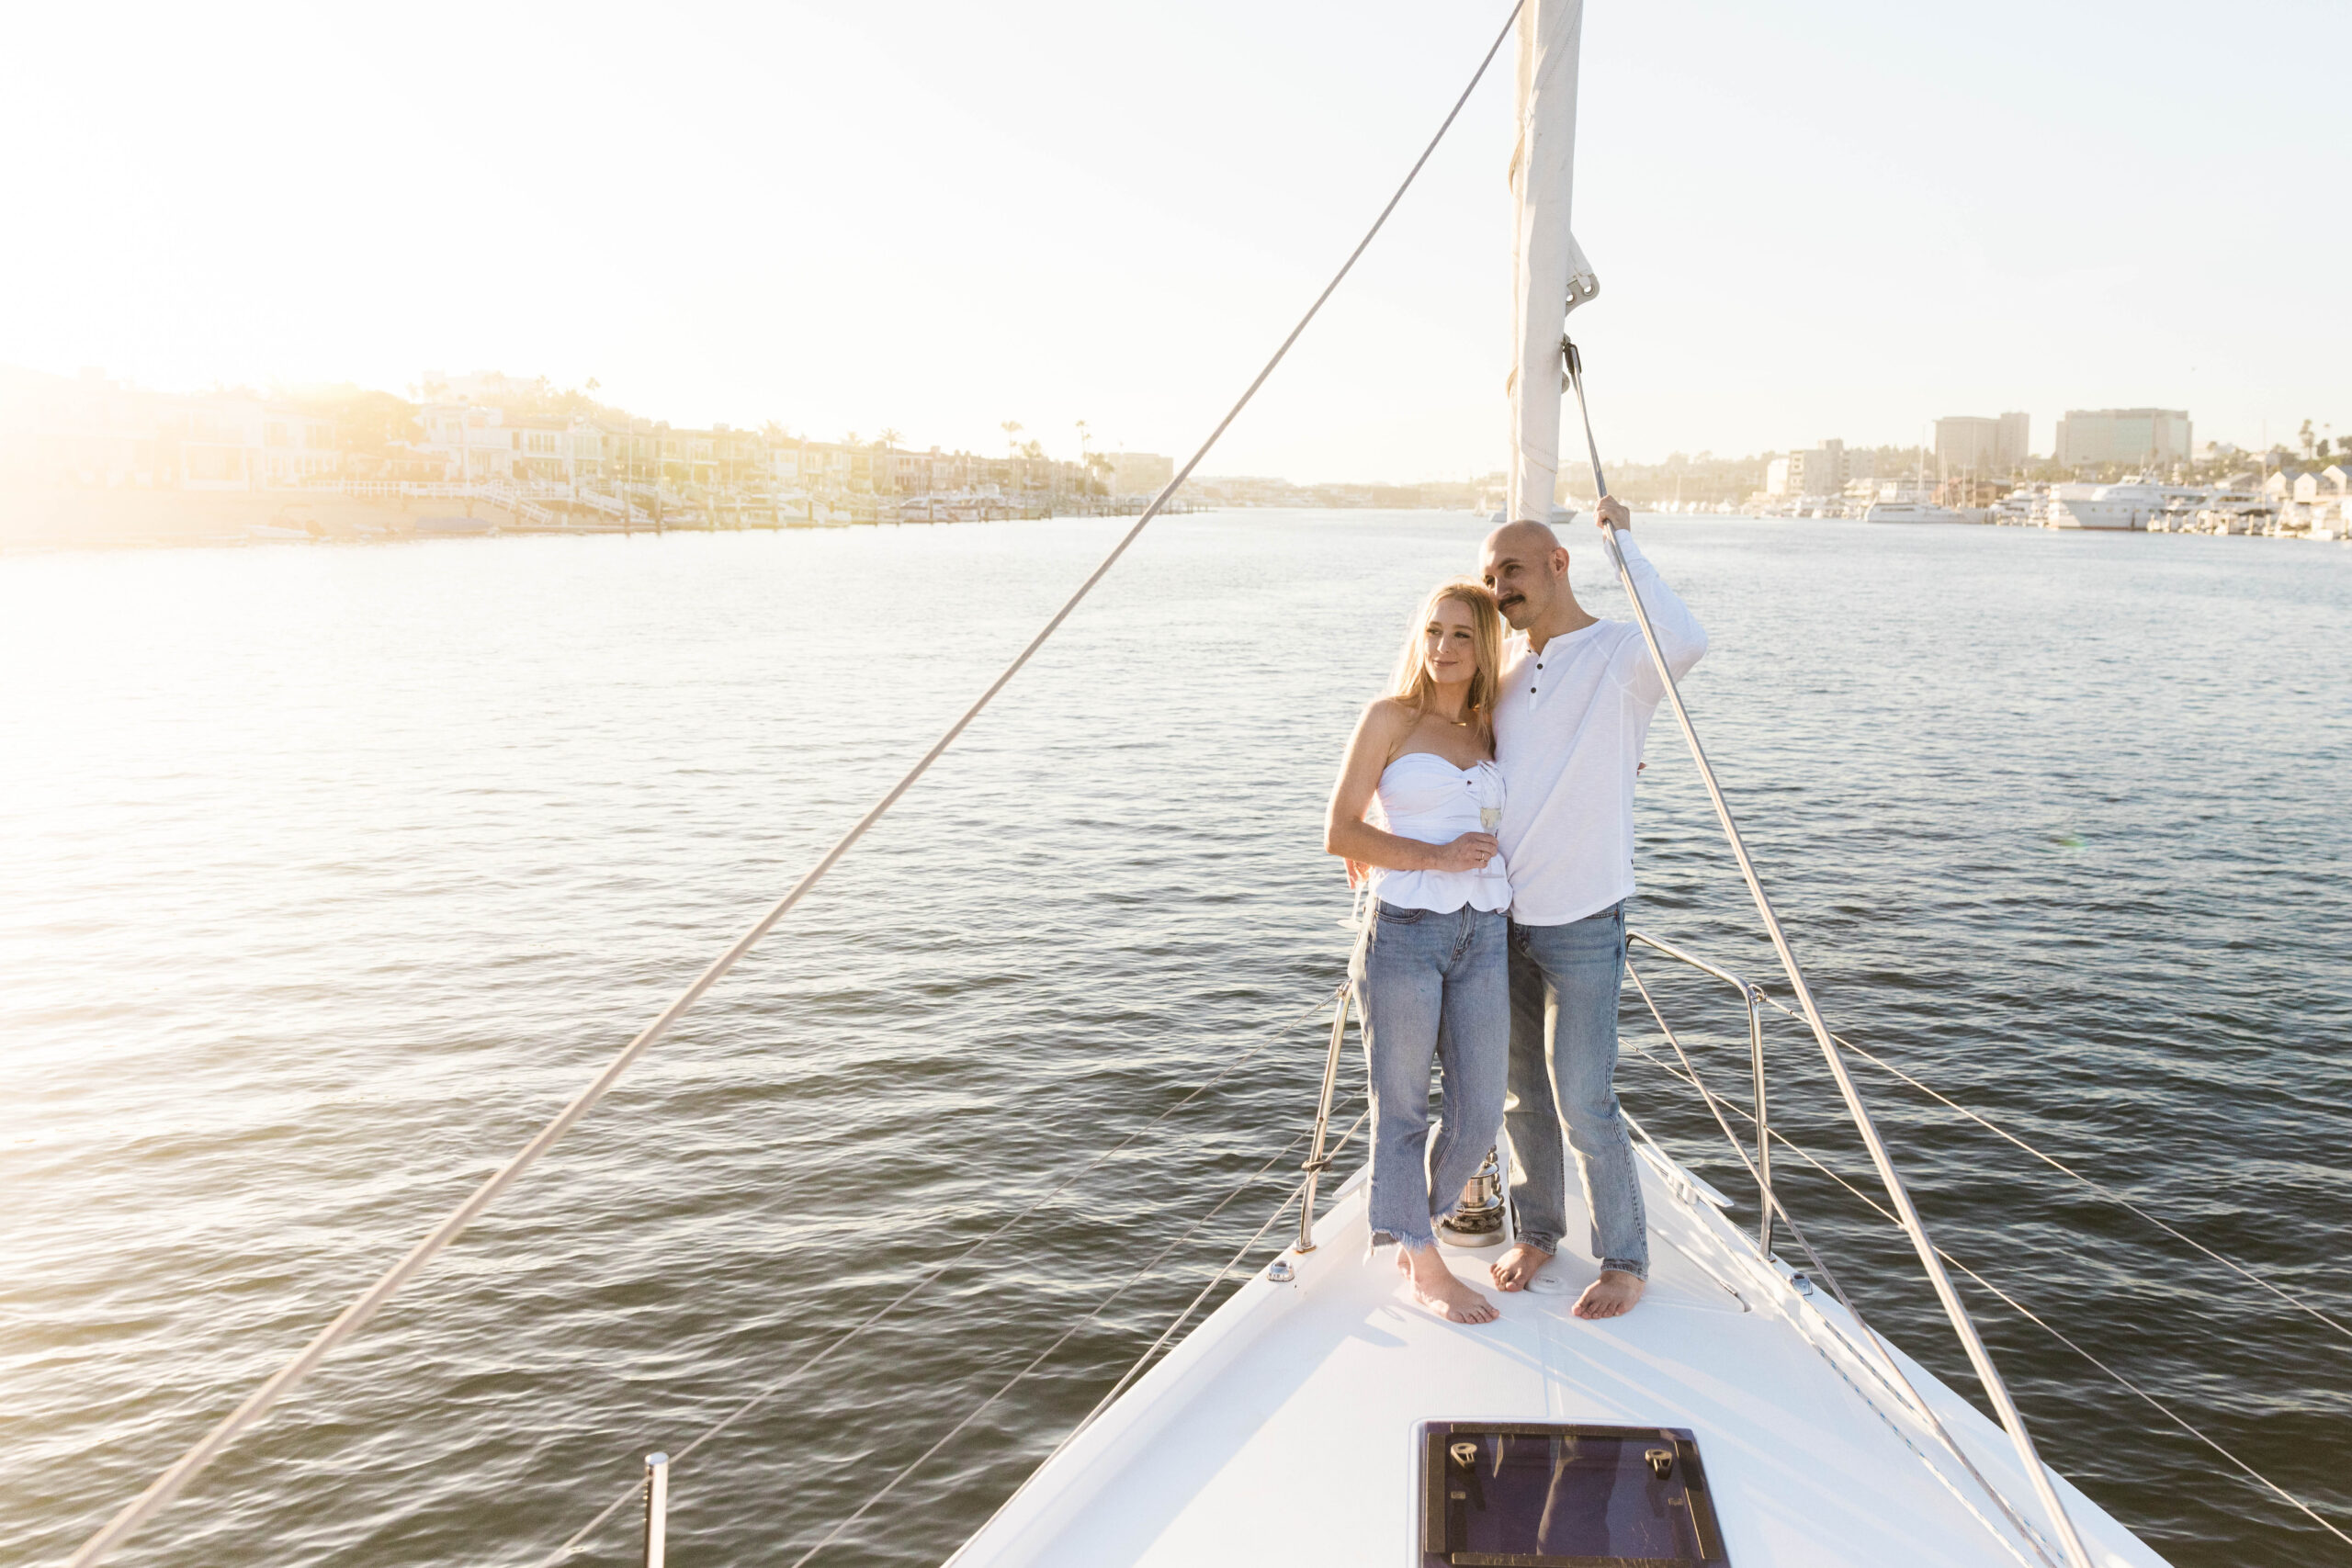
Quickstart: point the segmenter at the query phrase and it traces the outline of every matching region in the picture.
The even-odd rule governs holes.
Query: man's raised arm
[[[1626,570],[1638,592],[1660,649],[1679,682],[1699,660],[1709,646],[1706,634],[1683,601],[1664,581],[1635,542],[1631,529],[1630,509],[1611,496],[1604,499],[1597,509],[1596,522],[1603,528],[1616,528],[1615,541],[1623,554]],[[1665,690],[1645,644],[1638,639],[1629,643],[1620,660],[1619,671],[1639,698],[1653,705],[1664,701]]]

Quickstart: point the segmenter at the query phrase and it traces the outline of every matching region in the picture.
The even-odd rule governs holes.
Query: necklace
[[[1450,719],[1433,711],[1427,711],[1424,716],[1435,718],[1457,728],[1467,728],[1472,722],[1472,718]]]

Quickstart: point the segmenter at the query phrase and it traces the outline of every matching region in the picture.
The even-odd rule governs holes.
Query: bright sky
[[[268,6],[34,6],[14,16],[0,63],[1,361],[66,372],[89,364],[157,388],[345,379],[405,390],[426,367],[542,374],[675,423],[779,422],[822,437],[896,428],[915,443],[998,450],[1007,418],[1067,457],[1085,419],[1102,446],[1187,453],[1237,393],[1382,203],[1501,24],[1508,2],[862,4]],[[1586,21],[1576,225],[1604,289],[1577,318],[1604,446],[1625,457],[1912,440],[1938,414],[2029,410],[2037,451],[2066,407],[2186,406],[2202,440],[2282,437],[2307,417],[2352,435],[2352,218],[2338,193],[2352,128],[2352,7],[2333,0],[2175,3],[1592,0]],[[1368,259],[1206,471],[1408,480],[1496,469],[1505,456],[1510,47]]]

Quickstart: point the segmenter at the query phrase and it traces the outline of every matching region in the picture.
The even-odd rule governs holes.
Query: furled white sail
[[[1570,229],[1582,0],[1526,0],[1519,18],[1517,140],[1510,172],[1514,210],[1514,366],[1510,378],[1513,449],[1508,498],[1512,520],[1549,521],[1559,465],[1562,344],[1566,313],[1598,292],[1598,283]]]

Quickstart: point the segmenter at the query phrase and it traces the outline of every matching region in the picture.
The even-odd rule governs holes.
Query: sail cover
[[[1510,172],[1514,212],[1514,366],[1510,378],[1513,452],[1509,493],[1510,519],[1550,521],[1558,470],[1564,323],[1566,313],[1598,292],[1598,282],[1569,229],[1582,0],[1525,0],[1518,22],[1517,139]]]

